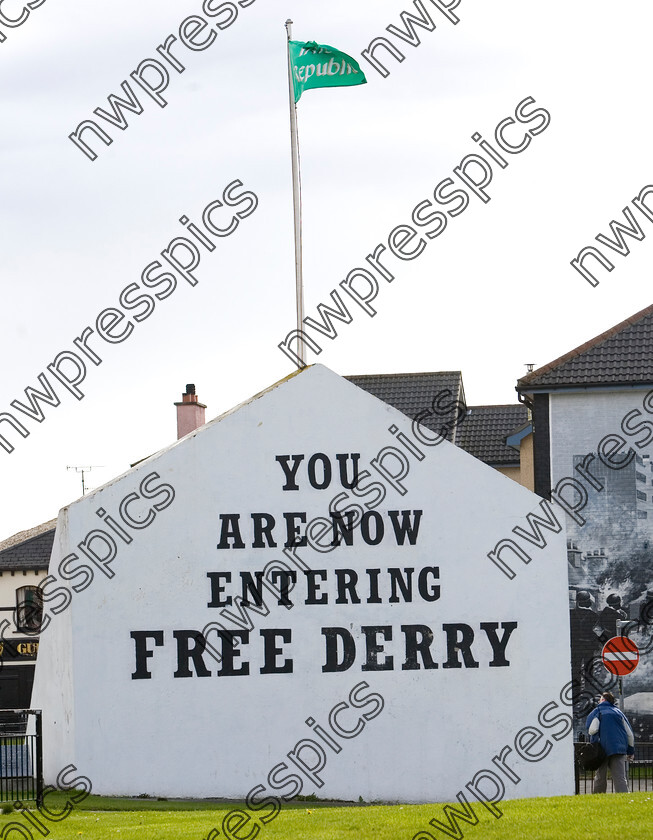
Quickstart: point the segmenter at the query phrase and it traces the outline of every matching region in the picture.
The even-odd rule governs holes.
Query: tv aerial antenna
[[[86,482],[85,477],[86,473],[98,468],[103,468],[103,465],[91,465],[89,466],[67,466],[66,469],[69,470],[74,470],[76,473],[81,474],[82,492],[83,497],[86,491]]]

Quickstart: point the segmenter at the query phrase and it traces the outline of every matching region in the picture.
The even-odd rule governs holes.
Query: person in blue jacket
[[[593,782],[593,793],[605,793],[607,788],[607,770],[610,769],[615,793],[628,793],[628,781],[627,762],[634,757],[634,737],[632,729],[625,715],[616,707],[614,695],[608,691],[602,694],[598,705],[587,718],[586,726],[591,742],[600,742],[606,754],[606,758],[595,774]]]

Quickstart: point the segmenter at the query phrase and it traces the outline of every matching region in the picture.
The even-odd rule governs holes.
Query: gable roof
[[[558,388],[585,387],[615,385],[647,385],[653,383],[653,304],[599,335],[549,363],[519,379],[516,388],[517,392],[544,391]]]
[[[410,418],[414,418],[421,413],[425,414],[423,425],[433,431],[440,431],[441,421],[435,416],[425,415],[429,411],[435,397],[444,390],[449,391],[452,395],[452,399],[465,402],[461,371],[365,375],[346,376],[345,379],[395,408]],[[446,437],[451,441],[456,431],[454,428]]]
[[[520,451],[506,444],[506,439],[521,427],[528,423],[528,408],[520,403],[509,405],[468,406],[468,414],[457,428],[456,435],[456,444],[475,457],[489,465],[496,467],[520,467]]]
[[[0,543],[0,571],[39,570],[47,570],[54,541],[56,522],[56,518],[33,528],[13,535]]]

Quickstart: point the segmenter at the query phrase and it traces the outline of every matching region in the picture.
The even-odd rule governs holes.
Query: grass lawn
[[[590,795],[510,801],[498,804],[504,815],[498,819],[481,806],[473,806],[480,821],[475,825],[460,821],[460,833],[443,833],[428,824],[432,818],[443,820],[443,805],[338,805],[316,802],[296,802],[285,805],[275,820],[261,827],[257,835],[254,822],[237,829],[230,837],[243,840],[350,840],[357,837],[366,840],[411,840],[417,834],[419,840],[429,840],[426,830],[440,840],[447,837],[512,840],[563,838],[567,840],[653,840],[653,792],[632,794]],[[240,803],[108,799],[89,795],[63,822],[53,822],[40,818],[50,831],[50,840],[78,840],[85,837],[95,840],[126,840],[149,837],[163,840],[204,840],[212,829],[218,828],[220,840],[226,836],[222,830],[222,820],[230,810],[240,807]],[[0,836],[9,840],[22,840],[30,835],[6,828],[12,821],[29,828],[28,820],[18,812],[0,816]],[[61,794],[50,794],[46,804],[53,811],[65,801]],[[30,827],[33,838],[44,836],[34,827]]]

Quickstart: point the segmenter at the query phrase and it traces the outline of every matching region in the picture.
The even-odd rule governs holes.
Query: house
[[[522,404],[492,405],[469,406],[465,419],[457,429],[455,443],[467,452],[528,489],[533,491],[532,425],[528,408]]]
[[[567,522],[573,673],[581,673],[584,664],[601,655],[604,642],[619,629],[616,620],[638,619],[653,584],[653,306],[648,307],[517,381],[517,392],[533,413],[534,491],[545,499],[553,498],[564,510]],[[623,706],[629,714],[629,697],[653,692],[653,661],[649,655],[623,681]],[[644,719],[640,717],[637,729],[653,740],[653,714]],[[645,646],[648,639],[632,635],[633,640]]]
[[[528,489],[534,490],[532,446],[533,442],[529,408],[525,404],[468,406],[466,402],[461,371],[365,375],[355,375],[344,378],[412,418],[420,417],[419,422],[436,432],[441,432],[445,438]],[[450,407],[454,404],[461,407],[461,412],[453,414]]]
[[[46,576],[54,539],[56,520],[52,520],[0,542],[0,709],[21,709],[30,708],[30,703],[35,665],[39,644],[39,631],[41,623],[41,603],[39,586]]]

